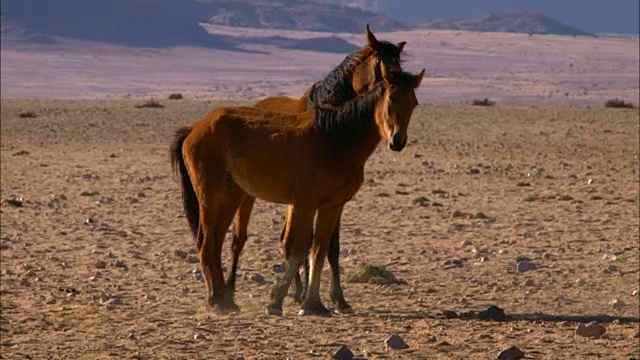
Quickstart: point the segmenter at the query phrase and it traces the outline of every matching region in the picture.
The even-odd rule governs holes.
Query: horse
[[[267,314],[281,316],[283,302],[295,273],[301,265],[307,251],[311,251],[309,283],[300,311],[301,315],[332,315],[320,300],[320,276],[331,238],[344,205],[359,189],[364,179],[364,164],[384,138],[392,151],[402,151],[407,143],[408,127],[413,111],[418,104],[415,91],[423,79],[424,69],[418,75],[402,72],[388,72],[384,62],[381,66],[382,81],[365,94],[355,98],[339,108],[317,106],[310,112],[291,114],[275,112],[249,107],[218,107],[194,124],[177,130],[170,149],[172,166],[181,179],[184,210],[195,239],[210,306],[219,311],[238,310],[231,293],[227,290],[222,272],[221,253],[226,232],[244,196],[248,195],[273,203],[289,204],[283,247],[287,264],[284,280],[273,286]]]
[[[292,98],[284,96],[269,97],[256,103],[254,107],[261,109],[289,113],[301,113],[310,111],[315,104],[327,107],[339,107],[356,96],[372,89],[375,84],[381,81],[380,64],[384,63],[391,72],[402,72],[400,55],[407,42],[401,42],[394,44],[387,41],[377,39],[367,23],[366,30],[367,46],[361,50],[348,55],[342,62],[321,81],[316,82],[299,98]],[[255,201],[254,197],[247,195],[243,199],[236,215],[232,241],[232,259],[231,270],[228,275],[227,284],[229,291],[235,291],[236,276],[239,258],[247,239],[247,232],[248,224]],[[339,220],[332,237],[328,258],[332,273],[331,290],[331,299],[337,312],[344,313],[352,312],[350,305],[345,300],[340,280],[339,265]],[[297,272],[294,277],[294,300],[301,303],[308,281],[306,276],[304,286]],[[280,235],[280,240],[284,240],[285,224]],[[305,274],[308,274],[308,262],[304,261]]]

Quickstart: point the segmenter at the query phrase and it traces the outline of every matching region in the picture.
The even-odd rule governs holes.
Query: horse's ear
[[[396,45],[400,53],[403,49],[406,44],[406,41],[403,41],[396,44]]]
[[[372,49],[376,49],[378,44],[378,41],[370,29],[369,24],[366,25],[367,40],[368,44],[366,45]]]
[[[418,74],[413,76],[413,87],[415,88],[419,87],[423,78],[425,73],[425,69],[424,69]]]

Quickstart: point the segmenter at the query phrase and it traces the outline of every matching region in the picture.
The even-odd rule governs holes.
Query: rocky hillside
[[[241,27],[270,28],[327,32],[338,32],[361,33],[368,22],[376,31],[391,31],[409,29],[407,25],[401,22],[370,11],[359,8],[332,4],[322,4],[310,1],[278,0],[271,1],[257,0],[202,0],[210,4],[211,15],[207,22],[211,24]]]
[[[228,37],[211,35],[193,19],[174,10],[175,0],[55,0],[2,0],[2,41],[9,39],[34,42],[52,42],[57,37],[110,43],[129,46],[154,47],[181,46],[197,46],[230,49],[237,49],[237,42]],[[183,4],[197,5],[195,1],[184,1]]]
[[[503,32],[537,34],[550,34],[580,36],[595,36],[595,35],[567,25],[563,24],[540,13],[526,12],[508,12],[510,13],[491,14],[477,18],[453,20],[438,20],[413,24],[417,28],[459,30],[485,32]]]

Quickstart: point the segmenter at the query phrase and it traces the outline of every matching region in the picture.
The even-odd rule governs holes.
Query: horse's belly
[[[278,171],[278,166],[272,163],[271,166],[248,166],[242,163],[242,161],[238,161],[235,166],[231,167],[229,171],[235,182],[247,193],[255,197],[268,202],[287,204],[292,203],[292,191],[294,184],[293,179]]]

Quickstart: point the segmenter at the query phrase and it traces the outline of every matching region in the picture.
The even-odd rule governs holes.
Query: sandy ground
[[[56,45],[22,44],[3,41],[1,56],[2,78],[1,89],[3,98],[107,98],[166,97],[169,93],[182,92],[190,99],[253,100],[280,94],[299,96],[311,84],[321,78],[342,60],[346,54],[338,54],[282,49],[265,45],[244,45],[245,49],[258,50],[263,53],[246,53],[196,48],[141,49],[93,43],[63,40]],[[640,43],[637,35],[617,36],[604,35],[598,38],[559,36],[529,36],[525,34],[485,33],[419,30],[387,33],[374,30],[379,39],[409,42],[405,48],[406,68],[416,72],[426,67],[430,84],[419,89],[420,98],[431,101],[469,101],[473,99],[488,97],[501,102],[575,103],[600,105],[608,99],[616,97],[637,103],[640,96],[638,84],[640,80]],[[209,32],[240,37],[280,36],[299,38],[338,36],[358,46],[365,45],[364,28],[362,34],[337,34],[208,26]]]
[[[367,163],[365,185],[344,210],[341,265],[346,275],[364,263],[383,264],[407,285],[344,284],[346,295],[356,313],[325,318],[297,316],[297,306],[287,297],[284,317],[268,317],[264,312],[270,285],[277,277],[272,267],[281,262],[278,239],[286,207],[259,202],[250,225],[250,238],[242,259],[237,299],[241,313],[217,317],[206,305],[204,284],[194,276],[194,245],[182,212],[178,183],[170,171],[167,151],[175,128],[193,121],[218,104],[211,102],[163,101],[164,109],[137,109],[138,100],[3,100],[1,110],[1,275],[1,359],[326,359],[344,343],[359,357],[371,359],[494,359],[504,346],[517,345],[531,359],[626,359],[640,356],[637,337],[639,309],[638,200],[639,110],[617,110],[594,106],[538,105],[500,105],[488,108],[430,103],[417,109],[412,121],[409,145],[403,153],[393,153],[381,146]],[[444,318],[443,311],[481,311],[494,304],[518,320],[504,322]],[[575,335],[576,321],[597,315],[611,315],[602,338],[592,339]],[[398,333],[411,347],[405,350],[385,349],[384,339]],[[516,269],[517,256],[528,256],[539,268],[523,273]],[[328,272],[325,268],[322,293],[328,306]],[[258,272],[267,280],[261,285],[248,278]],[[32,118],[18,116],[28,110],[36,115]],[[557,315],[544,322],[537,317]],[[190,255],[183,260],[178,249]]]

